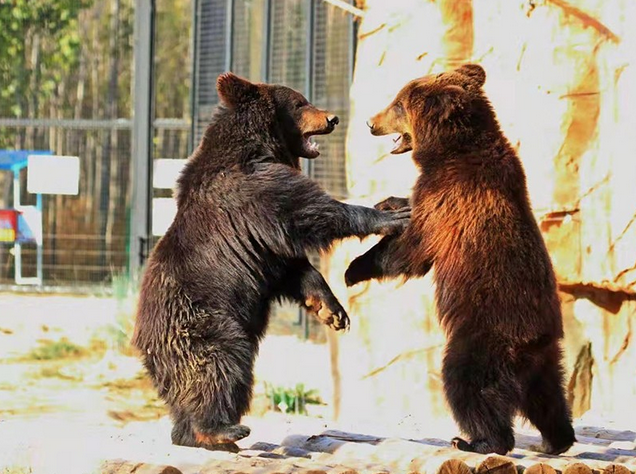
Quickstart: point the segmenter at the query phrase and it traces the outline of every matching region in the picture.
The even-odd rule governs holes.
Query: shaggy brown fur
[[[550,259],[530,206],[521,162],[500,129],[493,110],[482,90],[486,74],[479,65],[467,65],[451,72],[423,77],[407,84],[388,107],[369,121],[373,135],[401,134],[392,153],[399,154],[413,149],[413,158],[421,172],[412,195],[413,217],[411,224],[402,235],[383,238],[376,246],[352,262],[345,275],[348,286],[372,278],[420,277],[434,267],[439,318],[447,334],[447,343],[443,365],[443,377],[446,396],[458,425],[470,438],[470,443],[458,438],[453,441],[457,448],[484,453],[493,452],[504,454],[514,448],[512,418],[518,411],[537,427],[543,435],[545,452],[555,454],[566,451],[575,440],[564,392],[559,341],[563,335],[561,309]],[[392,198],[375,206],[384,210],[404,206],[405,199]]]
[[[238,449],[232,443],[250,434],[249,428],[237,423],[249,407],[253,382],[252,371],[260,340],[266,330],[271,302],[280,299],[292,300],[314,312],[322,322],[339,331],[350,324],[346,313],[321,275],[307,260],[307,251],[324,250],[336,239],[377,233],[386,235],[402,231],[407,226],[411,210],[387,211],[346,205],[331,198],[318,185],[300,172],[299,157],[314,158],[320,153],[309,137],[331,132],[338,123],[338,118],[314,107],[299,93],[283,86],[251,83],[231,74],[220,75],[217,85],[221,103],[199,146],[180,175],[177,197],[178,210],[174,222],[152,251],[143,279],[133,340],[162,399],[169,405],[174,421],[172,443],[214,449]]]

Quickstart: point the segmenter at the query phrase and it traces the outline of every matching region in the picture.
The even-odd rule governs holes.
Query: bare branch
[[[569,281],[558,281],[558,289],[577,298],[584,298],[589,300],[596,305],[616,315],[621,308],[624,301],[636,301],[636,292],[625,285],[618,285],[609,281],[597,282]]]
[[[619,240],[620,240],[624,237],[631,226],[635,221],[636,223],[636,214],[634,214],[623,230],[620,234],[612,243],[609,248],[608,253],[611,253],[615,248],[615,247]]]
[[[443,346],[437,345],[435,346],[429,347],[422,349],[412,350],[401,353],[396,356],[383,366],[376,368],[362,377],[363,380],[372,377],[385,370],[392,365],[397,362],[401,360],[408,359],[420,354],[426,353],[435,350],[437,350]]]
[[[376,33],[380,31],[388,25],[385,23],[383,23],[374,29],[368,32],[362,33],[359,35],[359,39],[361,40]]]
[[[630,272],[636,270],[636,264],[634,264],[634,265],[628,268],[623,269],[622,271],[618,273],[614,279],[614,282],[617,282],[621,277]]]
[[[343,10],[347,12],[356,17],[363,18],[365,14],[364,11],[348,3],[343,0],[323,0],[323,1]]]
[[[578,19],[582,23],[584,27],[590,27],[596,30],[603,36],[615,43],[620,43],[620,38],[607,27],[594,17],[564,0],[546,0],[546,3],[550,3],[561,8],[566,15],[570,15]]]

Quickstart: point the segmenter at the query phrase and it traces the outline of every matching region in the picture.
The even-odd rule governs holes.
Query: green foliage
[[[55,378],[63,380],[69,380],[76,381],[81,380],[81,378],[72,376],[68,374],[63,372],[61,367],[47,365],[42,367],[39,373],[39,377],[44,378]]]
[[[266,394],[270,401],[272,410],[283,411],[286,413],[307,414],[306,404],[320,404],[322,403],[315,389],[306,389],[303,383],[297,384],[294,388],[282,387],[274,387],[266,382],[265,386],[266,390]]]
[[[156,98],[155,103],[157,117],[188,117],[189,109],[189,102],[191,63],[189,51],[191,38],[192,12],[189,0],[163,0],[157,3],[156,26],[157,33],[155,47]]]
[[[114,323],[108,326],[104,335],[107,344],[113,349],[124,354],[128,354],[132,351],[130,342],[134,328],[134,311],[139,289],[139,281],[134,281],[126,273],[112,275],[112,294],[117,303],[117,313]]]
[[[25,116],[29,112],[28,93],[37,94],[39,100],[52,96],[56,86],[78,63],[80,47],[78,20],[79,12],[91,3],[87,0],[14,0],[0,3],[0,85],[0,110],[3,115]]]
[[[44,361],[45,360],[53,360],[83,356],[87,354],[86,349],[71,342],[66,338],[63,338],[57,341],[45,341],[28,353],[25,359],[30,360]]]

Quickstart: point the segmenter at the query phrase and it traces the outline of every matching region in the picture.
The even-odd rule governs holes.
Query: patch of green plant
[[[29,360],[36,360],[40,361],[62,359],[75,357],[79,357],[87,355],[87,350],[79,345],[73,343],[66,338],[55,341],[42,341],[39,346],[30,351],[25,358]]]
[[[1,468],[0,473],[1,474],[32,474],[33,472],[32,468],[31,467],[23,466],[8,466],[10,467],[5,467]]]
[[[265,386],[266,394],[270,401],[270,405],[272,410],[288,413],[300,414],[307,415],[306,405],[310,404],[323,404],[316,389],[306,389],[303,383],[298,383],[294,388],[286,387],[275,387],[266,383]]]
[[[39,376],[43,378],[58,378],[64,380],[71,380],[75,381],[80,379],[79,378],[69,375],[62,373],[60,367],[52,367],[48,366],[42,368],[39,373]]]
[[[112,297],[116,300],[117,306],[117,313],[114,322],[107,327],[104,336],[108,342],[109,347],[116,350],[121,353],[126,354],[131,353],[130,341],[134,328],[134,309],[139,287],[139,281],[132,279],[127,274],[115,274],[112,278]]]

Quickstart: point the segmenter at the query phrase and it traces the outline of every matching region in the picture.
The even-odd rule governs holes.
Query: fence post
[[[130,217],[129,273],[132,281],[136,280],[141,272],[150,244],[152,233],[151,223],[152,187],[152,130],[154,111],[153,103],[154,15],[155,0],[135,0],[134,43],[134,68],[132,146],[132,199]]]

